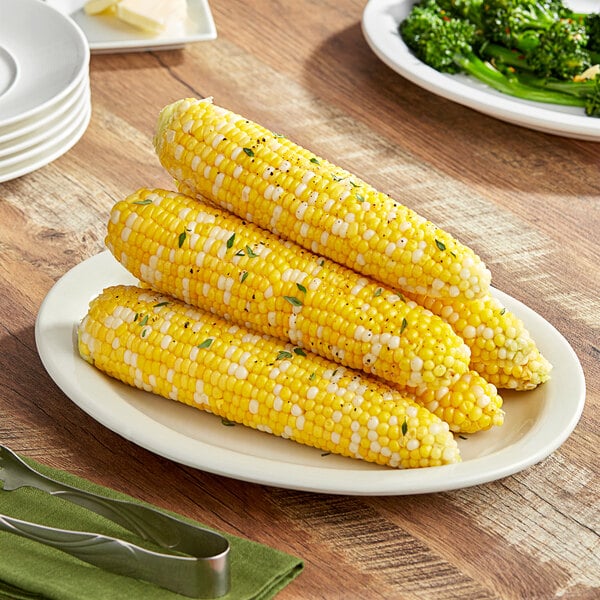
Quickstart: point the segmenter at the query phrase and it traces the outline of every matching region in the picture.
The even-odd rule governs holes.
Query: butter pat
[[[84,10],[86,14],[91,15],[96,15],[102,13],[105,11],[113,11],[115,7],[119,0],[88,0],[84,6]]]
[[[187,17],[187,5],[186,0],[121,0],[117,6],[117,16],[122,20],[138,28],[151,33],[159,33],[163,31],[172,23],[182,22]]]

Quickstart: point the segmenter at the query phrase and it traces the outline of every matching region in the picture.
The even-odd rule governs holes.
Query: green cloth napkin
[[[61,551],[7,532],[0,531],[0,598],[13,599],[76,600],[181,600],[187,597],[143,581],[111,573],[84,562]],[[302,560],[273,548],[239,537],[223,533],[230,543],[231,591],[222,600],[267,600],[273,597],[296,577],[304,569]],[[136,544],[148,546],[142,539],[106,518],[59,498],[32,488],[20,488],[10,492],[0,489],[0,514],[49,526],[99,533],[128,540]],[[53,469],[24,458],[33,467],[49,477],[87,491],[113,498],[136,501],[130,497],[60,470]],[[190,523],[201,524],[177,515]]]

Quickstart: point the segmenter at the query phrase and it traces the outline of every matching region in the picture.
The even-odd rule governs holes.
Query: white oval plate
[[[90,52],[86,38],[78,26],[70,19],[55,9],[38,0],[0,0],[0,46],[3,50],[3,65],[14,71],[14,79],[0,97],[0,133],[6,128],[11,131],[14,124],[23,122],[59,103],[76,87],[80,81],[88,76]]]
[[[428,66],[415,57],[403,41],[398,32],[398,25],[408,14],[416,0],[370,0],[363,11],[362,28],[366,41],[379,59],[396,72],[417,85],[435,94],[504,121],[547,133],[591,141],[600,141],[600,118],[587,117],[581,108],[560,106],[526,101],[500,93],[471,77],[461,74],[452,75],[441,73]],[[591,12],[598,9],[598,0],[571,0],[568,5],[579,12]]]
[[[538,314],[507,295],[497,292],[498,298],[523,319],[545,355],[554,364],[553,379],[533,392],[505,393],[506,422],[501,428],[458,439],[464,461],[457,465],[411,470],[396,470],[334,455],[324,455],[318,450],[241,426],[225,426],[217,416],[132,388],[106,376],[81,359],[77,352],[75,333],[78,322],[86,314],[89,301],[105,287],[120,283],[135,283],[135,279],[106,251],[79,264],[61,278],[48,293],[38,313],[35,332],[39,354],[48,373],[71,400],[100,423],[129,440],[159,455],[198,469],[246,481],[299,490],[351,495],[397,495],[436,492],[471,486],[498,479],[517,472],[544,459],[564,442],[577,424],[584,404],[585,386],[582,369],[574,352],[563,336]]]

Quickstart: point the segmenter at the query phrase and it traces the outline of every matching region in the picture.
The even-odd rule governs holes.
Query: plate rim
[[[425,64],[414,56],[394,28],[394,38],[389,27],[381,27],[391,20],[391,10],[399,10],[408,5],[415,4],[417,0],[368,0],[362,15],[361,26],[364,38],[372,51],[387,66],[416,85],[432,93],[497,119],[527,128],[547,133],[589,141],[600,141],[600,120],[581,115],[550,108],[553,105],[522,100],[495,91],[481,83],[464,75],[453,75],[439,72]]]
[[[99,423],[126,439],[156,454],[185,465],[215,474],[253,483],[303,491],[334,494],[379,496],[418,494],[447,491],[487,483],[516,473],[544,459],[564,443],[578,423],[585,403],[585,382],[582,368],[574,351],[564,337],[540,315],[517,300],[496,290],[501,301],[507,299],[530,319],[550,329],[554,343],[561,342],[573,372],[571,403],[562,402],[557,408],[563,411],[560,428],[540,445],[527,434],[508,447],[458,464],[431,468],[398,470],[370,465],[365,469],[363,461],[356,461],[356,468],[351,468],[349,463],[341,470],[328,466],[318,467],[294,463],[293,469],[281,469],[281,462],[271,458],[247,456],[218,446],[218,463],[213,459],[205,460],[215,446],[187,436],[150,417],[122,399],[124,412],[138,419],[134,428],[123,422],[116,423],[113,415],[102,410],[89,391],[82,395],[76,384],[61,372],[57,359],[61,345],[49,340],[47,334],[58,317],[56,308],[64,306],[64,290],[74,290],[81,273],[94,273],[94,291],[89,290],[88,300],[101,291],[101,286],[117,283],[134,283],[135,279],[105,250],[75,265],[54,284],[42,302],[35,323],[35,341],[42,363],[52,379],[70,400]],[[72,336],[77,323],[87,309],[86,305],[79,313],[69,318],[70,339],[66,341],[74,361],[78,360]],[[109,378],[82,361],[83,366],[126,393],[133,389]],[[548,420],[549,407],[545,406],[540,419],[542,424]],[[505,453],[518,455],[519,459],[506,462],[503,457]],[[477,469],[483,465],[493,467],[484,474]],[[261,432],[249,430],[252,435],[270,435]],[[183,440],[184,448],[176,448]],[[99,276],[104,268],[107,275]],[[77,305],[76,298],[68,301]],[[278,472],[274,477],[272,469]]]

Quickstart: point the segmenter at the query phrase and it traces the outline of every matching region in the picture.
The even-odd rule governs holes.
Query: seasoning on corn
[[[441,297],[477,298],[488,291],[491,275],[479,257],[470,249],[410,209],[351,174],[257,124],[213,104],[211,99],[183,99],[164,108],[159,118],[154,144],[161,163],[179,183],[181,191],[193,196],[200,195],[243,218],[299,244],[316,254],[322,255],[393,288]]]
[[[490,295],[480,299],[468,301],[436,299],[419,295],[410,295],[411,298],[448,322],[471,349],[471,367],[498,388],[521,390],[530,390],[549,380],[552,367],[547,358],[543,357],[525,325],[514,313],[503,307],[497,299]]]
[[[400,390],[449,424],[450,430],[457,433],[473,433],[490,429],[491,427],[503,425],[504,421],[503,401],[495,386],[486,381],[479,373],[472,371],[462,375],[459,380],[449,387],[432,390],[426,386],[420,386],[413,390]]]
[[[284,340],[344,365],[376,375],[389,382],[415,387],[423,384],[432,389],[448,386],[469,369],[469,349],[448,323],[412,302],[405,302],[394,292],[324,258],[311,254],[291,242],[283,242],[276,236],[211,205],[173,192],[143,188],[113,206],[107,229],[106,245],[121,264],[150,287],[239,324]]]
[[[364,376],[311,354],[296,353],[294,346],[249,331],[156,292],[132,286],[114,286],[107,289],[93,300],[78,329],[79,351],[83,358],[105,373],[128,384],[218,415],[226,419],[329,452],[399,468],[435,466],[460,462],[459,449],[447,425],[431,413],[375,379]]]

